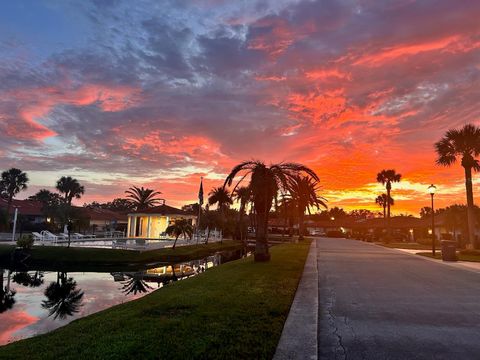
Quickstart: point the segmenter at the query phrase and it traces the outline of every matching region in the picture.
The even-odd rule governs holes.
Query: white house
[[[127,236],[133,238],[146,238],[155,239],[165,237],[165,232],[168,226],[172,224],[177,220],[182,219],[188,220],[192,226],[196,226],[197,216],[164,204],[159,206],[133,212],[128,214]]]

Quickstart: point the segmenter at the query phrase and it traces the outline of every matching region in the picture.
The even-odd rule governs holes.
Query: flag
[[[199,201],[199,205],[202,206],[204,202],[204,198],[203,185],[203,178],[201,178],[200,188],[199,191],[198,195]]]

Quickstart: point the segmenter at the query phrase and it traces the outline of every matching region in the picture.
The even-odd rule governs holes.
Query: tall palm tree
[[[229,208],[233,203],[232,197],[231,196],[229,192],[223,187],[216,187],[211,190],[209,194],[208,202],[210,206],[214,205],[216,204],[219,211],[222,215],[226,212],[224,211]]]
[[[386,195],[388,194],[381,194],[383,195],[379,195],[375,200],[375,203],[382,207],[383,207],[383,216],[385,220],[386,218],[386,211],[388,204],[391,206],[395,205],[394,204],[394,200],[391,196],[390,198]]]
[[[377,182],[382,183],[386,187],[387,193],[387,198],[390,199],[391,197],[391,193],[392,183],[400,182],[401,178],[401,174],[397,173],[393,168],[389,170],[383,170],[377,174]],[[391,237],[390,219],[391,211],[391,206],[390,202],[387,202],[387,227],[388,237]]]
[[[49,316],[53,315],[55,319],[59,318],[64,320],[67,316],[71,316],[75,313],[79,312],[84,294],[82,290],[78,289],[76,281],[72,278],[67,276],[67,273],[62,272],[57,274],[57,281],[51,283],[45,290],[44,294],[47,299],[42,301],[42,308],[49,310]]]
[[[80,199],[85,192],[85,187],[80,184],[78,180],[69,176],[63,176],[56,182],[56,188],[60,193],[64,194],[64,201],[68,206],[72,206],[71,205],[73,198]]]
[[[249,187],[252,193],[252,200],[254,205],[256,221],[256,232],[255,261],[270,261],[270,256],[268,246],[268,222],[270,209],[280,190],[285,192],[288,190],[289,182],[295,176],[301,174],[306,174],[318,181],[319,179],[315,172],[306,166],[296,163],[286,163],[272,164],[268,167],[264,162],[252,160],[243,162],[233,168],[225,181],[224,186],[231,186],[237,176],[242,175],[236,184],[234,190],[248,177],[249,179]]]
[[[1,173],[0,186],[4,192],[8,202],[7,205],[7,214],[11,213],[10,212],[11,206],[14,196],[21,191],[27,189],[27,184],[29,180],[27,174],[21,170],[16,168],[12,168],[8,170]]]
[[[184,238],[191,238],[193,234],[193,228],[191,224],[185,219],[178,219],[180,220],[176,220],[174,224],[167,227],[166,232],[167,234],[171,236],[175,236],[175,240],[172,249],[175,249],[178,238],[179,238],[182,234]]]
[[[475,223],[474,204],[472,182],[472,170],[476,172],[480,170],[480,166],[479,161],[475,158],[480,155],[480,128],[472,124],[466,124],[462,129],[451,129],[446,132],[442,139],[435,144],[435,148],[438,156],[436,164],[449,167],[453,165],[461,158],[461,166],[464,168],[467,203],[468,236],[470,244],[476,248],[480,247],[479,241],[475,241]]]
[[[133,186],[124,192],[128,195],[126,196],[133,205],[137,211],[142,210],[149,209],[147,208],[153,207],[159,204],[163,201],[164,204],[165,200],[157,197],[161,194],[161,192],[146,188]]]
[[[305,231],[304,226],[304,217],[306,210],[311,215],[310,209],[315,208],[319,209],[322,207],[327,209],[326,200],[322,197],[318,196],[319,188],[319,181],[309,176],[301,176],[297,175],[290,180],[289,191],[297,206],[299,223],[299,240],[303,240]]]
[[[282,238],[288,225],[289,233],[289,237],[293,237],[293,232],[294,234],[293,227],[294,229],[295,218],[298,212],[296,209],[296,204],[293,198],[287,194],[282,194],[279,205],[282,210],[282,215],[284,219],[284,229],[282,233]]]
[[[236,201],[240,203],[238,218],[238,232],[240,236],[240,240],[243,241],[244,239],[244,234],[243,230],[244,228],[243,223],[245,215],[245,210],[247,205],[251,199],[251,192],[248,186],[244,186],[242,187],[238,187],[234,192],[233,196]]]

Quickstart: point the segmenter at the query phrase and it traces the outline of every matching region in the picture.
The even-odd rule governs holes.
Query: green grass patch
[[[310,243],[303,242],[298,244],[286,244],[271,248],[272,260],[267,263],[255,263],[251,257],[231,262],[189,279],[177,282],[138,300],[123,304],[75,321],[64,327],[47,334],[13,343],[0,349],[0,359],[170,359],[228,359],[232,358],[255,359],[272,359],[303,269]]]
[[[480,253],[473,252],[469,250],[464,250],[457,252],[457,258],[459,261],[480,262]],[[438,250],[434,258],[431,252],[422,252],[416,254],[418,255],[437,259],[442,259],[441,254]]]
[[[423,250],[427,250],[431,249],[431,246],[417,243],[379,243],[381,242],[375,244],[383,246],[385,246],[383,247],[402,249]]]
[[[47,264],[50,269],[56,267],[73,271],[80,265],[85,272],[88,267],[105,267],[144,266],[149,264],[168,263],[175,263],[193,260],[203,258],[221,251],[234,251],[239,250],[243,247],[239,242],[231,241],[224,241],[221,243],[217,242],[208,244],[190,245],[177,247],[176,249],[168,248],[144,251],[139,251],[115,249],[90,248],[50,246],[35,246],[30,251],[30,257],[27,261],[28,265],[33,268],[40,269]],[[16,248],[12,245],[0,245],[0,262],[5,263],[9,263],[12,251]]]

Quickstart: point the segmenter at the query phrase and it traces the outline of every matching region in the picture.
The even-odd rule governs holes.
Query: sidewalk
[[[313,240],[305,264],[304,271],[288,316],[283,329],[281,337],[274,356],[274,360],[297,359],[317,359],[318,355],[318,288],[318,277],[316,240]]]

